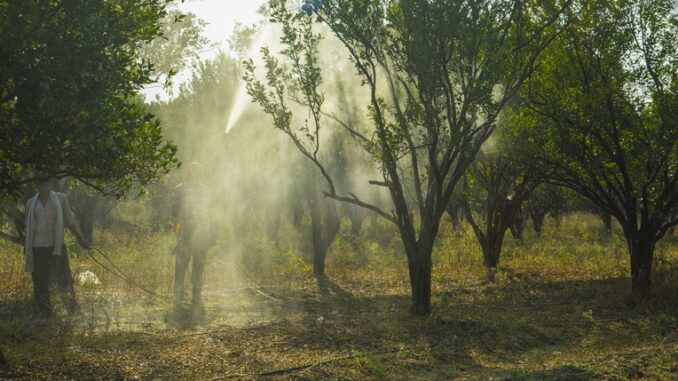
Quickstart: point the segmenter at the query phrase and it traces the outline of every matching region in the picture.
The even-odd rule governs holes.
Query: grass
[[[551,220],[541,238],[528,231],[523,242],[507,239],[500,265],[491,283],[481,261],[481,253],[470,231],[444,224],[434,254],[433,313],[416,319],[408,314],[409,294],[406,262],[393,232],[379,222],[366,224],[360,237],[349,237],[346,226],[328,254],[327,272],[331,279],[326,292],[320,292],[311,274],[302,237],[282,230],[277,244],[269,238],[255,237],[244,243],[228,235],[210,253],[206,289],[207,318],[198,324],[177,324],[168,318],[168,303],[149,296],[103,272],[75,249],[71,265],[75,274],[88,269],[102,277],[103,286],[78,286],[77,291],[84,313],[77,318],[66,317],[58,302],[58,317],[48,322],[31,319],[30,282],[23,270],[19,248],[4,243],[0,251],[0,344],[10,364],[0,369],[0,379],[259,379],[320,380],[674,380],[678,375],[678,238],[669,236],[658,247],[653,297],[642,299],[631,293],[626,249],[617,232],[605,238],[596,218],[578,213],[567,218],[559,228]],[[170,294],[173,265],[172,236],[140,228],[134,235],[98,232],[97,242],[133,278],[158,294]]]

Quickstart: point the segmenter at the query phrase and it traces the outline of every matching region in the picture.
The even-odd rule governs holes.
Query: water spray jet
[[[231,108],[225,130],[226,135],[233,127],[236,123],[244,113],[250,103],[249,97],[246,93],[246,88],[244,82],[241,82],[235,94],[234,102]]]
[[[224,133],[228,134],[245,112],[252,102],[246,90],[246,85],[245,81],[241,81],[235,93]],[[245,57],[250,58],[259,63],[263,61],[263,57],[261,53],[261,48],[275,43],[273,30],[271,25],[264,25],[261,29],[256,39],[246,53]]]

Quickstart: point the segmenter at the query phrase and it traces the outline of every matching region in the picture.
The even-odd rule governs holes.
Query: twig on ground
[[[276,321],[258,326],[240,328],[231,326],[226,324],[221,325],[221,326],[230,328],[225,329],[213,330],[186,334],[170,337],[162,335],[163,332],[156,333],[140,331],[128,331],[124,333],[153,335],[152,337],[141,339],[134,339],[120,342],[113,344],[119,346],[128,344],[148,342],[163,339],[171,339],[172,342],[183,338],[203,335],[207,335],[219,333],[231,332],[236,330],[251,331],[269,327],[285,323],[288,320],[283,320],[281,321]],[[73,349],[94,348],[96,346],[84,345],[66,347],[69,349]]]
[[[494,309],[498,308],[505,309],[533,308],[539,308],[555,306],[566,305],[570,305],[573,303],[570,301],[563,301],[565,302],[543,303],[534,303],[514,304],[510,304],[494,302],[487,303],[479,302],[458,302],[453,304],[458,305],[469,306],[477,308],[490,308]]]
[[[278,375],[293,372],[310,368],[315,366],[319,366],[337,361],[353,359],[359,356],[355,354],[342,356],[307,364],[300,365],[292,367],[272,370],[249,373],[238,373],[230,374],[211,379],[210,381],[216,381],[240,377],[257,376],[261,376]],[[401,349],[392,349],[390,350],[373,352],[359,355],[362,357],[393,353],[401,351]]]
[[[276,301],[281,302],[282,300],[269,294],[262,291],[263,287],[252,276],[248,274],[242,266],[238,263],[236,263],[236,264],[242,273],[254,283],[257,287],[252,287],[256,292],[266,297]]]
[[[180,335],[175,338],[189,337],[191,336],[206,335],[216,333],[220,333],[227,332],[235,330],[255,330],[264,328],[281,324],[286,321],[276,321],[270,323],[258,326],[240,328],[231,326],[226,324],[222,325],[223,326],[229,327],[228,329],[214,330],[207,331],[188,334]]]

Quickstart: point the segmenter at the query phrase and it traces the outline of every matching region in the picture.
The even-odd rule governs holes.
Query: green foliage
[[[675,46],[639,45],[636,39],[645,33],[633,21],[649,22],[645,19],[635,20],[634,12],[640,12],[640,17],[660,17],[661,6],[646,6],[633,2],[598,2],[585,10],[580,23],[558,39],[547,51],[538,71],[528,83],[525,92],[530,101],[513,118],[514,124],[531,143],[530,151],[557,171],[552,175],[555,179],[580,191],[623,220],[631,219],[618,205],[630,196],[649,208],[648,212],[663,214],[666,219],[674,203],[663,199],[662,193],[675,187],[678,170],[674,164],[678,154],[678,132],[672,119],[675,112],[661,109],[678,98],[675,88],[676,79],[666,72],[666,64],[676,55]],[[655,86],[649,78],[654,70],[654,58],[643,58],[643,49],[659,49],[662,53],[658,70],[664,73]],[[595,183],[610,191],[607,198],[593,190]],[[672,27],[665,24],[661,29],[650,31],[655,34],[667,34]]]
[[[267,50],[263,50],[266,69],[266,84],[257,79],[253,62],[248,62],[245,76],[249,93],[274,120],[274,124],[291,138],[303,154],[316,165],[326,180],[329,197],[367,208],[398,226],[411,270],[415,311],[422,314],[429,312],[430,290],[431,250],[443,215],[456,185],[482,145],[493,132],[500,112],[532,70],[537,57],[567,20],[561,15],[570,2],[550,1],[537,4],[508,1],[437,1],[415,0],[391,1],[305,1],[298,13],[292,12],[285,1],[271,0],[269,4],[273,21],[283,25],[282,54],[290,63],[289,75],[284,65]],[[322,81],[317,59],[319,38],[312,26],[314,18],[327,27],[342,44],[368,94],[366,115],[369,122],[356,128],[346,123],[338,123],[373,159],[384,180],[370,183],[388,188],[393,206],[393,211],[386,211],[351,194],[344,196],[337,193],[333,180],[318,156],[322,109],[325,98],[318,88]],[[298,127],[292,127],[292,114],[287,104],[288,97],[305,106],[312,118],[312,128],[307,122]]]
[[[284,64],[273,55],[267,47],[262,48],[263,59],[266,71],[266,83],[261,82],[255,75],[256,68],[252,59],[245,61],[245,73],[243,78],[247,86],[247,91],[254,101],[259,103],[264,112],[272,116],[275,127],[289,136],[300,152],[314,162],[329,181],[328,183],[332,189],[334,185],[319,162],[321,111],[324,100],[320,87],[323,82],[318,60],[318,46],[321,36],[314,32],[312,19],[301,14],[294,14],[287,7],[284,1],[272,1],[270,5],[272,19],[282,25],[283,29],[281,40],[285,47],[281,53],[287,60]],[[290,99],[308,107],[311,120],[306,119],[298,125],[293,124],[289,103]]]
[[[72,176],[101,190],[121,195],[138,185],[145,185],[178,164],[174,156],[177,147],[163,140],[159,123],[138,100],[138,93],[142,86],[150,82],[153,69],[152,63],[139,58],[141,48],[158,36],[161,18],[166,14],[166,0],[84,1],[64,0],[58,1],[29,0],[23,1],[0,1],[0,56],[4,57],[0,65],[0,191],[4,194],[16,192],[22,184],[31,180],[33,169],[42,169],[58,177]]]
[[[238,56],[244,58],[246,53],[251,47],[259,30],[259,25],[246,26],[236,21],[233,32],[229,38],[228,37],[229,48],[238,54]]]
[[[671,226],[678,224],[678,130],[676,126],[676,106],[678,102],[678,78],[675,74],[677,50],[675,42],[669,42],[677,31],[675,2],[671,1],[583,1],[576,4],[579,11],[578,23],[554,40],[540,61],[538,69],[524,88],[525,103],[510,119],[515,127],[515,139],[530,142],[521,146],[527,159],[545,170],[554,183],[566,186],[585,196],[619,221],[623,228],[631,252],[634,287],[648,290],[653,247]]]
[[[465,176],[464,189],[462,193],[464,216],[471,225],[483,249],[486,265],[493,268],[497,265],[502,247],[504,234],[509,228],[534,189],[542,183],[543,178],[526,166],[521,165],[519,160],[512,157],[509,147],[501,147],[499,152],[493,152],[480,155],[470,167]]]
[[[307,261],[303,260],[300,256],[293,251],[289,250],[285,252],[284,251],[283,256],[287,260],[287,265],[292,269],[292,273],[300,273],[306,275],[310,275],[313,273],[313,269],[311,265]]]
[[[589,310],[582,313],[582,316],[589,326],[588,333],[586,337],[582,340],[582,344],[588,346],[594,346],[599,348],[603,346],[604,342],[602,336],[601,337],[603,326],[593,315],[593,310]]]
[[[170,84],[172,76],[186,67],[189,62],[197,60],[201,51],[209,44],[209,40],[202,36],[201,33],[207,23],[192,13],[184,14],[177,10],[170,10],[164,17],[157,37],[149,43],[143,46],[140,52],[140,56],[143,60],[153,63],[154,81],[158,82],[164,78],[166,86]]]
[[[209,142],[223,141],[224,131],[229,109],[233,103],[241,74],[241,66],[237,60],[222,52],[214,58],[196,63],[192,74],[189,80],[180,86],[175,98],[167,101],[158,101],[151,105],[152,112],[156,113],[162,122],[164,132],[176,142],[179,148],[178,154],[182,161],[200,161],[204,159],[201,154],[219,155],[221,148],[215,147],[204,152]],[[203,141],[197,141],[198,134]]]

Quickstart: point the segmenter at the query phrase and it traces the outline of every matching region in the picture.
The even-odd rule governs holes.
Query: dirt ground
[[[292,289],[253,285],[236,289],[212,290],[206,293],[207,315],[203,317],[172,313],[168,304],[151,297],[136,297],[99,291],[83,291],[79,295],[83,309],[81,316],[70,318],[62,312],[49,322],[24,318],[30,308],[30,301],[1,306],[4,350],[10,364],[0,369],[0,379],[144,379],[183,379],[382,380],[624,380],[631,379],[670,380],[678,378],[678,324],[675,294],[640,303],[626,291],[629,279],[545,281],[532,274],[501,270],[493,282],[441,278],[436,281],[433,313],[425,317],[412,317],[408,312],[409,299],[406,284],[395,284],[386,276],[374,274],[333,279],[322,292],[314,282],[302,282]]]
[[[619,235],[601,236],[597,218],[574,215],[560,226],[549,224],[543,237],[527,236],[524,242],[507,241],[500,268],[489,277],[472,231],[444,231],[434,253],[432,313],[421,318],[410,315],[409,284],[405,259],[393,232],[379,225],[367,225],[360,239],[340,235],[327,259],[328,282],[319,287],[302,252],[261,240],[242,257],[227,253],[228,241],[209,252],[205,290],[206,316],[188,310],[174,311],[167,299],[153,297],[119,280],[73,249],[71,267],[75,276],[91,269],[101,278],[102,285],[76,285],[76,292],[82,308],[80,316],[69,317],[57,297],[53,298],[56,316],[48,321],[37,319],[33,312],[30,277],[23,271],[23,259],[16,247],[0,244],[0,348],[8,362],[0,367],[0,379],[23,380],[562,380],[678,380],[678,236],[668,237],[657,250],[652,296],[644,297],[631,293],[626,246]],[[171,294],[174,267],[171,236],[100,233],[98,242],[125,273],[159,295]]]

